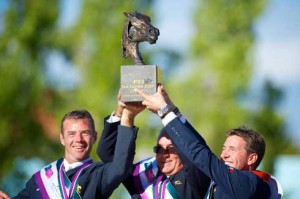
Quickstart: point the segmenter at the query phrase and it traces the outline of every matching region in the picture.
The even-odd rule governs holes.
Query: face
[[[176,173],[180,171],[183,167],[183,166],[181,162],[177,153],[172,150],[161,150],[161,152],[159,152],[156,154],[156,158],[160,171],[166,175],[171,175]],[[168,137],[164,136],[160,138],[157,145],[165,149],[171,147],[173,147],[173,145],[171,141]]]
[[[251,168],[255,161],[256,161],[257,155],[254,153],[250,153],[246,151],[246,141],[244,141],[241,137],[234,135],[227,137],[222,149],[221,158],[227,166],[233,167],[240,170],[252,170]]]
[[[95,142],[96,138],[96,132],[92,132],[92,129],[90,124],[89,119],[68,119],[64,121],[63,126],[63,133],[60,134],[60,139],[61,143],[65,146],[65,159],[70,163],[81,161],[82,161],[89,157],[92,147],[92,146]]]

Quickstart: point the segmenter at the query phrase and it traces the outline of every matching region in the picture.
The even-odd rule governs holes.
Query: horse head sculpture
[[[153,26],[152,27],[150,17],[135,11],[131,13],[129,12],[124,12],[124,14],[127,18],[124,25],[122,39],[122,47],[123,57],[126,58],[129,56],[131,57],[135,65],[142,65],[145,63],[144,62],[139,51],[139,42],[142,42],[147,41],[151,44],[155,44],[158,38],[159,34],[159,30]]]

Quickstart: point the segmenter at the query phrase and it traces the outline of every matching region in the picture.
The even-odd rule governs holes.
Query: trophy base
[[[145,99],[134,91],[135,88],[140,89],[141,89],[147,94],[153,94],[157,92],[157,85],[162,82],[162,72],[160,68],[156,65],[123,65],[125,66],[121,66],[121,101],[124,102],[140,102],[144,100]]]

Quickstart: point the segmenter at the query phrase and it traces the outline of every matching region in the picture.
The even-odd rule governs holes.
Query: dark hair
[[[61,122],[61,133],[63,133],[63,124],[65,120],[70,119],[76,119],[74,120],[83,119],[89,119],[92,130],[92,134],[93,133],[97,132],[95,130],[95,126],[94,121],[91,115],[87,110],[83,109],[78,109],[80,110],[75,110],[71,111],[64,115],[64,116]]]
[[[253,130],[247,128],[243,126],[241,127],[227,131],[227,137],[235,135],[241,137],[247,144],[245,150],[251,153],[256,153],[258,156],[258,158],[254,165],[255,169],[258,167],[261,162],[263,158],[265,153],[265,149],[266,145],[264,140],[262,136],[258,133]]]

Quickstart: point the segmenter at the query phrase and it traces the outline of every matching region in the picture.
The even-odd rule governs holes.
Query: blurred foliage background
[[[132,60],[123,58],[121,52],[121,40],[122,30],[125,19],[123,12],[136,10],[151,17],[153,26],[158,21],[153,6],[154,1],[149,0],[135,1],[107,1],[91,0],[81,1],[80,10],[74,24],[68,25],[62,23],[65,10],[64,1],[56,0],[49,1],[43,0],[10,0],[1,14],[0,49],[0,154],[1,158],[0,171],[0,187],[13,195],[21,189],[28,178],[24,173],[33,159],[41,165],[63,156],[63,148],[59,142],[59,129],[60,121],[64,114],[72,109],[85,108],[91,112],[96,121],[99,137],[103,126],[103,118],[111,113],[117,106],[117,95],[119,88],[120,65],[132,64]],[[284,118],[277,113],[276,108],[284,96],[282,91],[270,82],[266,82],[263,91],[263,98],[258,100],[256,106],[251,105],[252,96],[249,91],[249,87],[253,66],[253,46],[255,39],[253,24],[265,8],[267,0],[239,1],[199,0],[193,20],[195,29],[186,57],[174,49],[141,46],[142,55],[146,63],[156,64],[161,63],[155,58],[162,57],[166,60],[162,64],[164,84],[174,102],[181,111],[204,137],[215,153],[219,155],[225,136],[225,130],[243,125],[250,127],[262,133],[267,143],[267,150],[263,165],[264,170],[272,173],[274,160],[278,154],[293,154],[299,152],[299,148],[291,144],[286,134]],[[156,136],[162,126],[158,118],[147,112],[143,112],[136,122],[140,129],[136,160],[152,155],[151,150],[156,141]],[[120,198],[121,192],[117,191],[111,198]],[[99,161],[94,146],[93,159]],[[187,64],[182,64],[185,60],[189,60]]]

